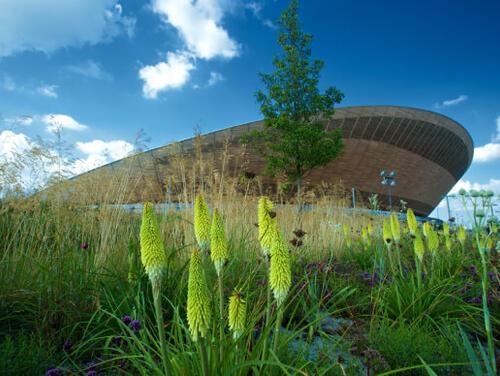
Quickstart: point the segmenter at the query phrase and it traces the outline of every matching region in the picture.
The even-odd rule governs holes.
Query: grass
[[[90,207],[81,195],[65,200],[32,198],[6,199],[0,202],[0,360],[3,374],[42,374],[53,367],[68,375],[86,374],[94,370],[104,375],[128,374],[141,375],[181,374],[239,375],[264,374],[364,375],[397,373],[408,374],[466,375],[492,372],[498,349],[500,307],[498,300],[499,289],[498,254],[494,249],[498,236],[498,228],[485,232],[486,222],[478,224],[463,246],[450,234],[451,249],[447,249],[444,232],[440,232],[440,246],[434,255],[426,251],[421,264],[416,263],[413,241],[405,225],[401,222],[401,241],[389,249],[383,241],[381,218],[341,210],[345,204],[338,196],[324,195],[312,201],[313,209],[298,213],[295,206],[283,204],[275,208],[277,223],[290,251],[291,286],[281,309],[268,296],[268,260],[261,254],[257,227],[257,200],[247,182],[237,198],[218,188],[210,190],[204,182],[210,210],[219,209],[224,220],[229,256],[219,279],[209,257],[204,257],[203,266],[210,300],[212,317],[206,338],[194,342],[185,316],[190,254],[195,245],[192,210],[161,210],[156,213],[167,262],[158,303],[154,303],[152,287],[140,261],[140,214],[108,206]],[[236,341],[226,326],[221,332],[220,322],[227,323],[227,301],[220,307],[220,296],[228,297],[238,288],[247,304],[245,329]],[[373,229],[368,242],[360,233],[369,225]],[[123,320],[125,315],[140,322],[140,329]],[[192,189],[180,193],[192,203]],[[298,227],[307,233],[301,238],[293,233]],[[485,248],[491,244],[487,252],[478,253],[478,246]],[[159,330],[157,318],[162,316],[163,327]],[[68,339],[73,346],[63,348]],[[267,305],[271,313],[266,321]]]

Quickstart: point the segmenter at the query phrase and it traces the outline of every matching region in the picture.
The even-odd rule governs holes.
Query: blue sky
[[[258,72],[270,72],[272,56],[277,53],[275,20],[288,2],[277,0],[150,0],[146,1],[78,0],[63,2],[56,0],[4,0],[0,4],[0,146],[4,152],[16,144],[21,146],[38,136],[51,137],[47,129],[55,122],[63,127],[63,136],[75,145],[74,152],[81,159],[80,170],[126,155],[138,129],[143,128],[151,138],[150,148],[192,136],[194,127],[206,132],[258,119],[260,115],[253,94],[260,86]],[[301,1],[300,13],[304,29],[314,35],[313,56],[326,61],[321,78],[321,86],[335,85],[345,93],[344,106],[378,104],[410,106],[440,112],[463,124],[473,136],[477,158],[459,185],[491,188],[500,192],[500,7],[498,0],[470,1],[320,1]]]

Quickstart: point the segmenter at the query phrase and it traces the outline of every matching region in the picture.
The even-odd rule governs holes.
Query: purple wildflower
[[[477,270],[475,266],[474,265],[470,265],[469,268],[469,273],[474,276],[477,274]]]
[[[115,346],[120,347],[122,343],[122,338],[118,336],[116,336],[112,338],[111,343],[111,344]]]
[[[139,320],[134,319],[129,325],[129,326],[132,331],[133,332],[137,334],[141,329],[142,327],[139,321]]]
[[[481,304],[482,302],[482,297],[480,296],[475,296],[477,297],[473,297],[469,299],[468,298],[468,302],[472,304]]]
[[[80,245],[80,248],[83,250],[87,250],[89,246],[90,245],[86,242],[82,242]]]
[[[47,370],[45,376],[58,376],[62,375],[62,373],[60,369],[56,368],[51,368]]]
[[[122,320],[122,321],[125,325],[129,325],[132,321],[132,318],[130,316],[126,315],[127,316],[123,316],[121,320]]]
[[[97,371],[93,370],[95,369],[91,369],[87,372],[87,376],[96,376],[98,375]]]
[[[66,352],[70,352],[72,349],[72,344],[71,339],[70,341],[69,339],[65,341],[63,345],[63,350]]]

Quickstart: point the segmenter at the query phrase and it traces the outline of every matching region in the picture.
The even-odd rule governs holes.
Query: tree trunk
[[[297,209],[300,215],[300,212],[301,214],[303,208],[302,205],[302,176],[300,176],[296,179],[297,191]]]

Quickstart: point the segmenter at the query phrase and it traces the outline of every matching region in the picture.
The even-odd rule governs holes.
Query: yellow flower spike
[[[465,245],[467,235],[466,234],[465,228],[461,225],[460,225],[458,230],[457,233],[457,238],[460,243],[462,247],[462,249]]]
[[[410,233],[412,237],[414,237],[417,231],[418,227],[417,221],[414,213],[412,209],[410,208],[408,208],[407,213],[407,222]]]
[[[383,222],[383,239],[388,248],[390,248],[393,239],[392,238],[392,231],[391,227],[390,222],[386,217]]]
[[[153,205],[148,202],[144,204],[143,209],[142,221],[140,231],[141,261],[150,279],[153,284],[160,282],[167,262],[163,244],[160,235],[160,230],[155,215]]]
[[[276,231],[271,250],[270,273],[269,281],[271,289],[276,300],[278,306],[281,306],[285,299],[291,286],[291,266],[289,250],[286,243],[284,242],[280,233]]]
[[[428,236],[429,229],[431,228],[431,224],[429,222],[425,222],[422,227],[422,231],[425,238],[429,237]]]
[[[199,250],[196,249],[192,251],[189,269],[187,301],[187,317],[189,328],[193,341],[197,341],[199,336],[204,337],[209,329],[211,320],[210,299],[203,269],[201,255]]]
[[[393,212],[390,217],[390,222],[392,237],[394,241],[398,244],[400,240],[401,233],[400,224],[397,215]]]
[[[344,223],[343,226],[344,239],[346,243],[346,246],[350,248],[352,243],[351,241],[351,237],[350,230],[348,225]]]
[[[219,275],[224,264],[228,258],[228,245],[226,239],[224,228],[224,224],[222,218],[216,208],[214,211],[212,223],[211,228],[210,247],[211,253],[210,252],[211,259],[214,264],[217,274]]]
[[[425,248],[424,243],[419,231],[418,230],[415,234],[414,245],[414,251],[416,255],[420,261],[421,262],[423,261],[423,257],[425,252]]]
[[[211,222],[210,213],[207,205],[203,195],[199,194],[195,196],[194,211],[194,224],[195,236],[198,244],[200,248],[204,251],[208,251],[210,244],[210,236]]]
[[[433,256],[439,247],[439,238],[437,232],[431,228],[429,231],[427,241],[428,248],[432,255],[433,253]]]
[[[229,299],[229,308],[228,317],[229,327],[233,334],[233,339],[236,340],[242,335],[245,329],[246,321],[246,302],[243,298],[241,291],[235,290],[232,295]]]
[[[366,249],[369,249],[371,245],[371,241],[368,228],[362,228],[361,232],[363,241],[364,244]]]
[[[444,222],[443,225],[443,231],[444,235],[448,237],[450,234],[450,228],[448,222]]]
[[[262,252],[264,256],[268,256],[271,250],[273,237],[276,230],[276,219],[270,214],[273,213],[273,204],[271,200],[267,197],[264,196],[259,199],[258,208],[258,218],[259,238]]]
[[[373,227],[371,223],[369,223],[367,227],[368,234],[369,236],[373,236],[374,232],[374,231]]]
[[[448,251],[451,251],[453,242],[452,241],[451,237],[449,236],[445,236],[445,245]]]
[[[486,251],[489,252],[492,250],[493,246],[493,239],[490,237],[488,237],[486,243]]]

